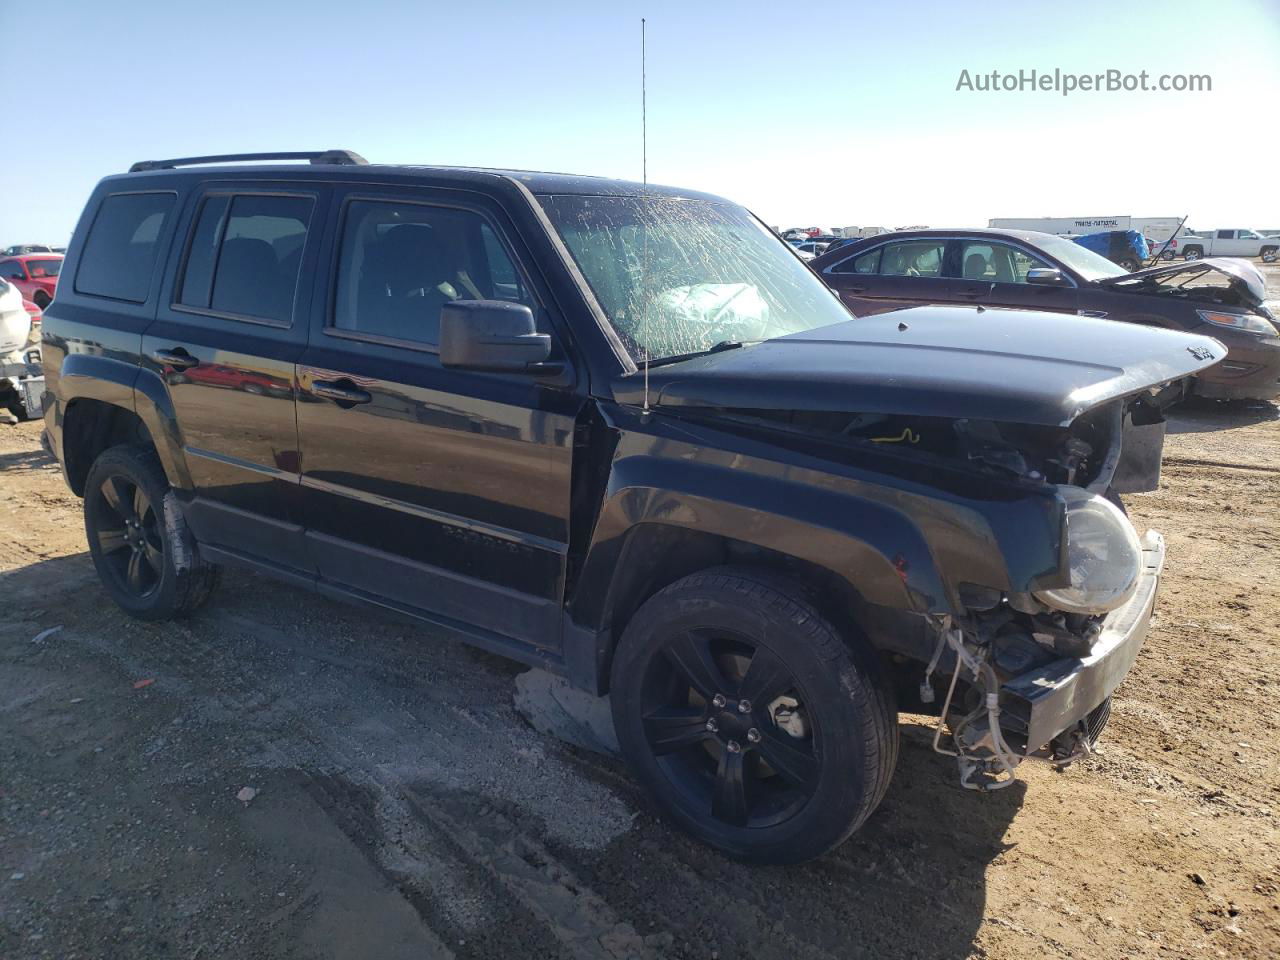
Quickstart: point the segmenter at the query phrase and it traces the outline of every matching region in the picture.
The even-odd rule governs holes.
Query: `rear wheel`
[[[32,302],[36,304],[42,311],[46,309],[51,302],[51,297],[43,291],[37,291],[32,298]]]
[[[154,451],[145,444],[111,447],[96,459],[86,479],[84,506],[86,530],[91,555],[103,585],[116,603],[133,616],[150,621],[187,615],[207,599],[217,581],[217,568],[201,561],[193,539],[177,509],[165,510],[165,500],[172,492]]]
[[[1140,268],[1141,264],[1135,258],[1124,258],[1118,264],[1125,270],[1129,272],[1135,272]]]
[[[898,729],[891,694],[877,676],[874,661],[858,656],[805,598],[799,586],[751,569],[722,568],[685,577],[648,600],[628,625],[613,663],[611,696],[618,739],[633,769],[668,815],[691,834],[737,858],[755,862],[800,862],[826,853],[861,825],[882,799],[896,761]]]

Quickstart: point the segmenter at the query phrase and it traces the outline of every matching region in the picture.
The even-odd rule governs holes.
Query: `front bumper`
[[[1196,380],[1195,393],[1206,398],[1227,400],[1248,399],[1270,400],[1280,396],[1280,337],[1251,337],[1246,343],[1236,336],[1228,345],[1228,355],[1222,362],[1199,375]]]
[[[1143,569],[1137,590],[1130,600],[1105,618],[1102,630],[1088,657],[1061,659],[1014,678],[1003,685],[1001,692],[1018,714],[1027,716],[1026,754],[1033,753],[1075,725],[1110,696],[1129,672],[1147,635],[1165,556],[1164,538],[1158,533],[1150,530],[1143,540]]]

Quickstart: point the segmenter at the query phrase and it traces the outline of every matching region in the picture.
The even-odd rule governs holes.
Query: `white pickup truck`
[[[1264,237],[1255,231],[1247,229],[1221,229],[1201,233],[1197,235],[1185,234],[1178,238],[1178,251],[1187,261],[1209,256],[1248,257],[1260,257],[1265,262],[1275,262],[1280,248],[1280,237]]]

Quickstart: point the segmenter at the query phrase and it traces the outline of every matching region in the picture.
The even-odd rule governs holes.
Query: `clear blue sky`
[[[772,224],[829,226],[984,223],[991,216],[1192,214],[1191,226],[1279,227],[1280,4],[1273,0],[1136,3],[812,3],[451,3],[329,2],[117,3],[0,1],[9,130],[0,170],[0,243],[66,240],[92,183],[138,159],[215,152],[349,147],[374,160],[536,168],[640,177],[639,19],[648,17],[650,180],[710,190],[747,204]],[[1212,93],[956,93],[959,72],[1056,68],[1081,73],[1108,69],[1213,75]]]

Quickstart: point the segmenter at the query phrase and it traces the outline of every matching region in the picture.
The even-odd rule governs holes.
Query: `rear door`
[[[946,303],[956,298],[957,292],[942,271],[947,238],[916,238],[884,243],[849,257],[824,269],[823,277],[856,316],[869,315],[925,303]]]
[[[466,631],[479,643],[555,650],[559,648],[561,605],[569,531],[570,479],[575,419],[583,404],[572,369],[545,379],[522,373],[484,373],[443,368],[438,353],[440,307],[454,299],[499,299],[527,304],[539,319],[539,327],[557,336],[550,300],[501,209],[477,194],[423,189],[371,189],[354,186],[339,193],[329,231],[336,249],[326,255],[329,288],[313,313],[309,346],[301,361],[298,415],[307,544],[323,582]]]
[[[184,242],[167,279],[156,320],[143,337],[143,361],[165,378],[196,495],[186,513],[200,541],[294,570],[310,570],[297,513],[299,466],[295,405],[295,365],[305,347],[311,286],[302,279],[313,275],[319,223],[328,195],[324,186],[239,182],[209,184],[194,193],[185,222]]]

